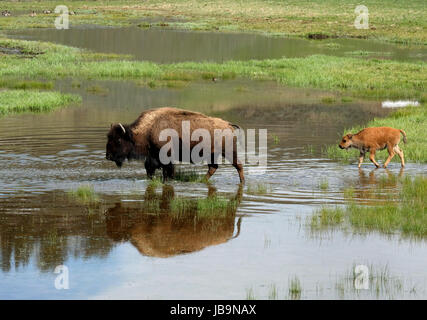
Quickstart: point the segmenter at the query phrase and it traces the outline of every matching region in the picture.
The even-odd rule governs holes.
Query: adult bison
[[[237,138],[234,130],[239,127],[219,118],[210,117],[200,113],[179,109],[166,107],[144,111],[131,125],[115,124],[111,126],[106,147],[106,158],[116,163],[119,168],[126,159],[130,160],[137,159],[145,160],[145,167],[148,177],[152,178],[156,169],[163,169],[163,179],[173,178],[175,173],[174,162],[181,161],[194,163],[194,152],[199,158],[203,156],[208,163],[208,171],[206,176],[207,180],[212,176],[218,167],[218,157],[222,156],[232,163],[239,175],[240,183],[244,182],[243,166],[237,159]],[[170,139],[165,138],[170,132],[176,132],[176,141],[171,134]],[[177,161],[165,161],[165,156],[172,157]],[[170,147],[169,153],[165,154],[165,147]]]

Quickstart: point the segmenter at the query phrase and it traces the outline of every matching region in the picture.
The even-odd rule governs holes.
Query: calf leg
[[[380,166],[376,161],[375,158],[375,154],[376,150],[375,149],[371,149],[369,159],[374,163],[377,168],[381,167]]]
[[[361,150],[359,158],[358,168],[360,168],[363,162],[365,156],[365,152],[362,152]]]
[[[403,167],[405,166],[404,157],[403,151],[400,149],[398,145],[396,145],[393,150],[397,153],[401,160],[401,166]]]
[[[388,165],[390,161],[391,161],[395,154],[394,149],[394,147],[388,146],[387,147],[387,148],[389,155],[385,162],[383,166],[385,167],[383,168],[387,168]]]

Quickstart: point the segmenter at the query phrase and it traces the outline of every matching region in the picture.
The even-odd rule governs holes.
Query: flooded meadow
[[[352,201],[362,206],[371,206],[382,200],[371,195],[379,187],[384,194],[397,195],[401,190],[399,179],[425,174],[427,165],[408,162],[403,170],[398,162],[392,162],[388,169],[377,169],[367,159],[359,171],[356,158],[349,163],[328,159],[323,151],[328,145],[337,145],[345,129],[388,115],[392,110],[382,107],[382,101],[343,98],[339,93],[321,90],[289,88],[272,81],[252,81],[239,78],[195,81],[180,87],[143,87],[138,81],[86,80],[66,78],[54,81],[54,90],[81,95],[82,103],[47,113],[33,114],[13,114],[0,119],[0,299],[387,299],[425,299],[427,295],[427,243],[424,238],[405,236],[398,232],[360,231],[348,226],[320,229],[310,223],[313,214],[323,206],[339,207],[347,204],[346,190],[352,189]],[[220,166],[208,183],[175,181],[153,183],[148,179],[142,162],[126,162],[121,169],[105,158],[106,137],[111,123],[132,123],[143,110],[165,106],[178,107],[220,117],[247,129],[268,129],[268,161],[265,173],[250,172],[246,165],[246,185],[240,185],[235,169],[229,165]],[[133,55],[137,59],[163,63],[187,61],[217,61],[297,57],[319,53],[341,55],[358,50],[376,52],[375,58],[403,60],[426,59],[426,49],[412,49],[360,40],[334,40],[336,49],[328,49],[325,43],[298,39],[284,39],[246,34],[215,34],[166,30],[149,30],[136,28],[78,28],[63,32],[55,30],[30,30],[12,33],[14,37],[55,42],[102,52]],[[69,290],[55,289],[55,267],[65,265],[69,272]],[[361,289],[355,287],[354,269],[358,264],[369,267],[368,287]],[[204,165],[179,164],[180,170],[194,170],[203,174],[208,170]],[[201,208],[212,199],[222,202],[207,215]],[[83,186],[90,186],[89,196],[83,199],[75,192]],[[377,158],[382,164],[387,155],[384,150]],[[391,196],[387,201],[398,201]]]

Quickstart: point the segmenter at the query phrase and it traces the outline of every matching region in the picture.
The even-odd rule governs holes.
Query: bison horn
[[[122,129],[123,131],[123,133],[126,133],[126,131],[124,127],[120,122],[119,125]]]

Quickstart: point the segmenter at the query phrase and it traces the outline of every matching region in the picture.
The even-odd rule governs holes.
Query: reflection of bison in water
[[[154,174],[156,169],[163,169],[163,180],[174,177],[174,163],[165,164],[160,161],[160,149],[170,141],[161,141],[160,134],[163,130],[172,129],[178,134],[179,146],[173,146],[174,154],[179,156],[178,160],[195,160],[189,155],[193,149],[199,151],[199,155],[208,160],[208,172],[205,178],[209,179],[214,173],[218,167],[217,160],[219,156],[225,157],[238,171],[240,182],[244,181],[243,167],[239,162],[237,156],[237,139],[234,135],[235,128],[239,127],[219,118],[209,117],[200,113],[172,108],[161,108],[144,111],[135,122],[129,125],[116,124],[111,126],[108,136],[106,158],[114,162],[120,167],[126,159],[145,159],[145,168],[150,179]],[[205,142],[198,134],[197,129],[205,129],[210,135],[210,142],[207,137]],[[215,142],[215,133],[216,129],[223,130],[224,137]],[[204,155],[200,149],[202,140],[206,144],[210,154]],[[189,136],[184,132],[183,124],[186,120],[190,123]],[[231,151],[226,149],[226,141],[229,141]],[[198,141],[192,141],[193,132]],[[217,144],[222,142],[221,147]]]
[[[145,195],[144,206],[134,207],[130,204],[125,207],[118,203],[106,212],[107,235],[116,241],[129,241],[144,255],[156,257],[167,257],[201,250],[206,247],[220,244],[237,237],[240,232],[241,217],[236,224],[237,229],[235,232],[235,212],[237,205],[233,211],[223,216],[209,216],[199,217],[197,212],[190,212],[182,216],[177,216],[169,212],[170,201],[174,196],[173,186],[164,185],[162,195],[157,195],[152,189],[148,188]],[[242,191],[240,187],[235,199],[239,204],[241,197]],[[214,191],[210,187],[209,196],[214,196]],[[153,215],[153,206],[160,211]]]

